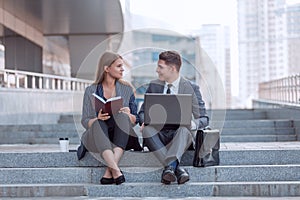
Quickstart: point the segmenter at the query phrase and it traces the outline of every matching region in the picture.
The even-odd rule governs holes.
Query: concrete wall
[[[38,90],[21,89],[11,88],[0,88],[0,124],[47,124],[56,123],[60,116],[60,114],[77,114],[81,113],[82,106],[83,92],[60,91]]]

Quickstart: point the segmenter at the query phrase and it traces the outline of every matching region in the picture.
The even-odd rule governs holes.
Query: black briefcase
[[[193,166],[196,167],[205,167],[219,165],[219,157],[220,139],[220,135],[219,130],[215,129],[213,130],[198,130],[196,134],[195,145],[195,152],[193,162]]]

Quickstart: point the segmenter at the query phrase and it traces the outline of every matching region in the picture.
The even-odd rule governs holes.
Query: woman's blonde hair
[[[123,60],[123,59],[119,54],[109,51],[105,51],[107,52],[104,52],[99,61],[97,70],[96,74],[96,78],[94,82],[94,84],[98,84],[102,83],[105,78],[105,73],[106,75],[104,68],[106,66],[110,67],[115,61],[119,58]],[[128,82],[122,79],[119,79],[118,81],[123,84],[129,86],[130,86],[134,89],[132,85]]]
[[[98,84],[102,83],[105,77],[105,72],[104,67],[106,66],[108,67],[112,65],[118,58],[123,58],[118,54],[117,54],[113,52],[107,51],[105,52],[104,52],[100,59],[98,63],[98,66],[96,74],[96,78],[94,84]]]

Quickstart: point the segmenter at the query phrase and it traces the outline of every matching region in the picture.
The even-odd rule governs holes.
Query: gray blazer
[[[178,93],[181,94],[192,94],[193,99],[192,100],[192,112],[194,120],[197,126],[197,128],[203,128],[209,125],[209,119],[206,113],[205,103],[202,98],[202,96],[199,89],[199,86],[181,77],[180,79]],[[146,91],[146,93],[163,93],[165,84],[165,83],[166,82],[158,80],[155,80],[151,81]],[[142,104],[141,108],[138,114],[139,114],[140,126],[144,121],[144,104]]]
[[[97,86],[96,84],[92,84],[85,89],[85,91],[83,99],[82,114],[81,123],[85,129],[88,129],[88,124],[89,120],[94,118],[96,117],[96,113],[94,103],[94,98],[92,95],[92,93],[96,92]],[[121,96],[123,99],[123,107],[129,107],[131,111],[131,114],[135,115],[137,119],[136,122],[137,124],[139,121],[137,113],[137,105],[135,99],[134,93],[132,87],[128,85],[124,85],[124,84],[118,81],[116,83],[116,96]],[[103,92],[104,91],[100,91],[100,93]],[[102,89],[102,88],[103,87],[99,88]]]

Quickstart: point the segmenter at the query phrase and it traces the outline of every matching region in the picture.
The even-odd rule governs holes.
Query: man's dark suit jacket
[[[209,119],[206,113],[205,103],[202,98],[202,96],[199,89],[199,86],[181,77],[180,80],[179,85],[178,94],[192,94],[192,112],[194,120],[197,126],[197,128],[203,128],[207,126],[208,126],[209,120]],[[146,91],[146,93],[163,93],[165,84],[165,82],[157,79],[158,80],[155,80],[151,81]],[[144,104],[142,104],[141,108],[138,114],[140,119],[140,126],[144,121]]]

